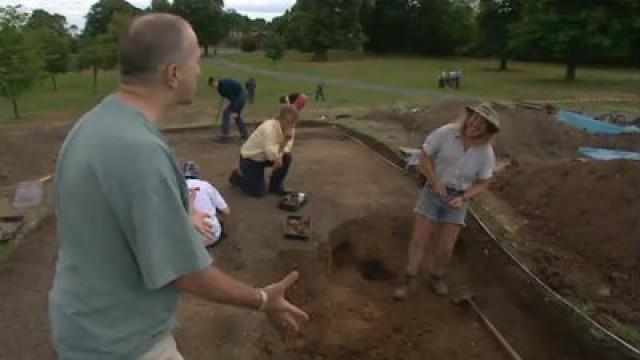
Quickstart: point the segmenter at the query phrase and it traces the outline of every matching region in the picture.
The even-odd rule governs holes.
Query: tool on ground
[[[4,216],[0,217],[0,243],[8,241],[14,239],[24,223],[24,216],[18,215],[14,216]]]
[[[44,184],[52,179],[53,175],[49,174],[35,181],[25,181],[18,184],[12,204],[13,208],[20,209],[39,205],[42,203],[45,190],[44,189]]]
[[[283,197],[279,203],[278,207],[284,210],[293,212],[298,210],[305,205],[308,200],[308,194],[301,192],[291,192],[291,193]]]
[[[312,224],[310,216],[289,215],[285,218],[284,227],[284,234],[285,238],[289,239],[298,240],[306,240],[310,237],[312,229]]]
[[[422,149],[400,146],[398,149],[405,162],[405,170],[409,171],[410,170],[416,170],[419,165]]]
[[[498,330],[484,314],[479,308],[473,300],[474,296],[471,294],[466,294],[462,296],[454,299],[453,298],[452,302],[457,305],[469,305],[480,318],[482,322],[492,334],[499,342],[503,348],[507,351],[513,360],[522,360],[522,358]]]

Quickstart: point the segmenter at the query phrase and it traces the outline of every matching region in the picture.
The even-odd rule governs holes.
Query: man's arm
[[[279,163],[281,166],[283,151],[286,145],[290,138],[290,136],[286,135],[280,140],[276,134],[274,128],[265,128],[264,135],[264,151],[266,159],[275,162],[274,168],[278,168]]]
[[[189,273],[182,276],[175,280],[172,285],[176,288],[186,293],[218,303],[236,306],[256,310],[260,309],[261,301],[261,297],[258,290],[234,279],[215,267],[210,266],[198,271]]]
[[[298,330],[301,322],[309,319],[305,312],[288,302],[285,298],[286,289],[297,280],[298,276],[297,272],[291,273],[279,282],[269,285],[262,289],[253,288],[235,279],[213,266],[209,266],[201,270],[183,275],[173,282],[172,286],[179,290],[213,302],[256,310],[263,310],[275,326],[286,329]]]

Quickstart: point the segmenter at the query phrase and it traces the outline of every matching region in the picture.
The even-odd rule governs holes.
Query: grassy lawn
[[[578,67],[578,80],[573,82],[563,81],[565,66],[555,64],[525,63],[515,62],[510,64],[510,70],[505,72],[496,71],[498,63],[494,60],[459,58],[387,57],[355,55],[351,56],[345,53],[336,53],[328,63],[315,63],[309,61],[310,55],[297,52],[289,51],[283,60],[274,64],[260,53],[226,55],[230,60],[266,69],[313,75],[333,79],[350,79],[377,84],[431,90],[436,90],[438,73],[443,69],[460,69],[463,73],[462,90],[440,90],[446,92],[500,100],[540,100],[569,99],[598,96],[640,95],[640,71],[636,69],[615,69]],[[605,104],[604,107],[629,107],[637,109],[640,104]]]
[[[0,261],[4,260],[8,254],[8,245],[4,244],[0,244]]]
[[[275,63],[265,58],[261,52],[224,55],[230,60],[266,69],[298,74],[313,75],[329,79],[350,79],[374,84],[430,90],[436,90],[436,78],[441,69],[461,69],[463,73],[463,87],[459,90],[437,90],[446,93],[508,101],[516,99],[535,100],[571,99],[598,96],[640,95],[640,71],[628,69],[578,68],[578,81],[568,82],[563,80],[564,69],[562,65],[532,63],[512,63],[510,72],[496,72],[497,62],[489,60],[457,58],[386,57],[368,56],[346,52],[331,52],[332,61],[327,63],[314,63],[309,61],[309,55],[290,50],[282,61]],[[53,92],[49,80],[45,81],[23,96],[18,102],[25,121],[36,120],[48,121],[76,119],[80,114],[93,106],[116,86],[118,77],[116,71],[100,72],[98,93],[94,94],[92,88],[92,76],[90,72],[70,73],[58,78],[59,92]],[[204,123],[215,118],[219,104],[219,97],[205,85],[207,76],[231,77],[244,81],[250,77],[257,78],[257,103],[247,108],[245,114],[249,121],[255,121],[276,111],[276,104],[278,96],[295,91],[304,91],[313,96],[315,84],[311,82],[282,79],[221,66],[210,59],[205,59],[199,92],[196,104],[174,119],[174,123]],[[310,103],[305,113],[308,117],[317,118],[323,114],[366,112],[367,107],[383,107],[401,104],[428,105],[436,101],[427,97],[397,95],[328,84],[326,90],[327,102],[323,104]],[[597,111],[616,110],[638,112],[640,103],[605,103],[568,103],[569,107]],[[5,99],[0,99],[0,122],[13,120],[12,104]]]
[[[98,92],[94,95],[92,87],[92,74],[88,72],[66,74],[58,78],[58,92],[53,92],[49,81],[45,81],[23,96],[18,103],[23,117],[21,121],[42,120],[74,120],[83,112],[89,109],[114,89],[117,84],[118,76],[115,71],[99,72]],[[204,59],[199,91],[194,107],[184,111],[179,117],[189,119],[179,119],[181,123],[198,123],[211,120],[217,114],[219,103],[219,96],[205,84],[208,76],[221,77],[231,77],[243,82],[250,77],[254,77],[257,82],[256,104],[246,107],[245,114],[250,122],[275,112],[277,108],[277,99],[282,95],[293,92],[302,91],[313,95],[314,83],[278,79],[229,68],[217,64],[209,59]],[[310,115],[316,113],[351,111],[355,107],[383,106],[395,104],[399,102],[430,103],[424,99],[418,99],[407,96],[392,96],[382,93],[356,89],[346,88],[332,88],[328,94],[326,104],[316,104],[311,101],[305,113]],[[11,103],[5,99],[0,99],[0,122],[13,121],[13,112]]]

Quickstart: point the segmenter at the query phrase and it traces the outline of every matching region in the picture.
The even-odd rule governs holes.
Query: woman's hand
[[[465,202],[465,201],[464,197],[460,196],[459,196],[449,201],[448,205],[453,208],[455,209],[459,209],[463,207]]]
[[[447,191],[446,187],[442,182],[438,181],[437,181],[432,184],[432,187],[435,193],[442,199],[446,199],[447,195]]]

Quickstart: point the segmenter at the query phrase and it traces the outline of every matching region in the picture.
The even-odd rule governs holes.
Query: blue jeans
[[[265,168],[273,166],[274,161],[258,161],[242,158],[240,160],[240,174],[236,174],[232,175],[240,188],[246,193],[255,197],[261,197],[265,195],[267,191],[264,176]],[[292,155],[289,153],[284,153],[282,167],[273,171],[269,185],[269,190],[272,191],[282,190],[284,181],[292,162]]]
[[[225,109],[223,114],[222,131],[222,136],[229,136],[231,115],[235,113],[236,114],[235,121],[242,138],[246,139],[249,135],[245,124],[241,116],[241,113],[244,107],[247,100],[245,92],[231,100],[227,107]]]
[[[415,212],[424,216],[433,221],[438,222],[454,224],[465,225],[465,221],[468,205],[466,202],[461,208],[457,209],[453,208],[448,205],[448,202],[457,197],[462,196],[463,192],[447,189],[447,195],[445,199],[441,199],[430,186],[426,185],[422,190],[415,208]]]

